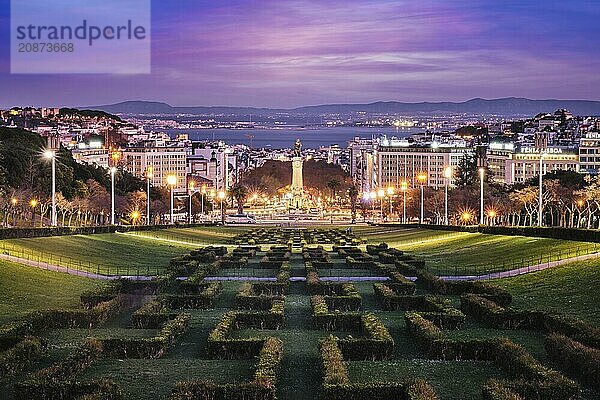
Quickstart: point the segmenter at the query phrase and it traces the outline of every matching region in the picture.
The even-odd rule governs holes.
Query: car
[[[225,222],[225,223],[238,224],[253,224],[257,223],[257,222],[254,216],[246,214],[229,214],[231,215],[226,215]]]

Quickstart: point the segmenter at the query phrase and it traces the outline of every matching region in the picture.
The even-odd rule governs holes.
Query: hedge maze
[[[260,229],[235,237],[228,245],[203,247],[171,260],[163,275],[149,281],[113,281],[94,292],[82,295],[80,309],[40,311],[0,328],[0,386],[9,399],[164,399],[168,400],[221,399],[269,400],[274,399],[414,399],[555,400],[600,398],[600,330],[570,316],[511,308],[511,294],[489,282],[445,281],[425,271],[422,261],[384,244],[368,245],[345,231]],[[261,276],[239,274],[259,271]]]

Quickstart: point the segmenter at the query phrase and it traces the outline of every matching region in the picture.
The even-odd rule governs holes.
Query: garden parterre
[[[266,245],[250,243],[231,249],[214,244],[172,259],[162,276],[150,282],[115,281],[100,289],[82,295],[80,309],[37,312],[0,329],[3,384],[13,398],[63,398],[260,399],[385,399],[432,399],[439,398],[530,399],[595,398],[598,368],[598,329],[581,321],[557,314],[511,309],[511,293],[488,283],[444,281],[426,272],[422,262],[384,244],[362,247],[360,239],[337,241],[329,248],[301,242],[305,236],[294,232]],[[247,269],[248,265],[268,271],[273,281],[222,282],[205,279],[228,269]],[[345,272],[364,268],[388,280],[376,283],[322,280],[328,269]],[[467,362],[481,373],[472,376],[420,374],[413,366],[428,360],[435,363],[435,369],[455,370],[456,362]],[[543,355],[516,339],[499,338],[506,332],[522,329],[539,332]],[[76,345],[56,341],[57,335],[47,333],[41,327],[48,326],[55,332],[84,332]],[[138,384],[115,372],[123,362],[135,371]],[[468,385],[461,394],[447,389],[448,382],[463,379]],[[488,332],[498,329],[498,337],[478,336],[478,329]],[[459,337],[463,330],[471,332],[471,338]],[[305,283],[288,278],[306,277]],[[405,276],[416,276],[416,282],[409,281]],[[163,365],[169,365],[169,371],[161,371]],[[386,369],[385,375],[372,373]],[[270,240],[280,234],[275,230]]]

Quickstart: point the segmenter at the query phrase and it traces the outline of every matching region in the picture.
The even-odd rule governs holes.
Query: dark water
[[[304,148],[315,148],[337,144],[343,148],[347,147],[347,142],[355,137],[369,138],[376,137],[384,134],[390,136],[405,137],[415,133],[423,132],[423,128],[401,128],[397,129],[393,127],[377,128],[335,127],[330,128],[321,127],[317,128],[263,129],[197,129],[165,130],[172,138],[178,134],[185,133],[189,134],[190,140],[222,140],[229,144],[250,144],[250,139],[244,135],[254,135],[252,146],[256,148],[270,147],[275,148],[292,148],[296,139],[300,137]]]

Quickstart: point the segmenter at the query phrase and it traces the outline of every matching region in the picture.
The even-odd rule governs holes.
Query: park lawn
[[[368,230],[363,230],[363,236],[373,243],[386,242],[391,247],[406,251],[424,261],[431,272],[442,275],[481,274],[506,270],[571,257],[596,251],[600,249],[599,245],[595,243],[545,238],[499,235],[492,235],[477,233],[456,232],[416,229],[397,228],[395,232],[390,228],[378,233],[374,231],[374,226]]]
[[[187,243],[191,245],[226,244],[232,238],[237,235],[246,232],[253,227],[224,226],[226,227],[202,227],[180,228],[164,229],[153,231],[143,231],[129,232],[127,236],[134,236],[150,238],[168,241]]]
[[[82,374],[81,379],[86,380],[96,378],[110,379],[116,382],[123,390],[126,399],[136,400],[155,399],[167,399],[178,381],[197,380],[204,380],[222,384],[243,382],[252,380],[255,360],[213,360],[191,359],[166,359],[127,359],[123,360],[111,359],[105,359]]]
[[[581,318],[600,327],[600,296],[597,295],[597,291],[600,287],[600,269],[598,265],[598,259],[571,263],[564,265],[550,268],[539,272],[491,281],[492,283],[502,286],[511,292],[513,296],[513,306],[517,308],[537,309],[563,313]]]
[[[66,274],[48,271],[0,260],[0,324],[16,319],[34,310],[53,308],[77,308],[79,304],[79,297],[82,292],[96,288],[102,282],[81,277],[73,276]]]
[[[78,235],[5,240],[0,245],[0,250],[19,257],[31,258],[70,268],[98,272],[102,274],[116,274],[135,275],[139,270],[140,274],[160,272],[169,262],[171,258],[188,252],[191,247],[175,243],[155,241],[128,235],[110,234]]]
[[[347,363],[349,375],[351,382],[362,383],[370,382],[374,380],[392,382],[410,379],[424,379],[431,385],[440,398],[451,400],[464,400],[468,399],[479,400],[481,396],[481,388],[486,381],[491,378],[501,378],[506,377],[505,373],[491,362],[471,361],[447,361],[424,359],[396,359],[392,360],[374,362],[370,361],[353,361]]]

